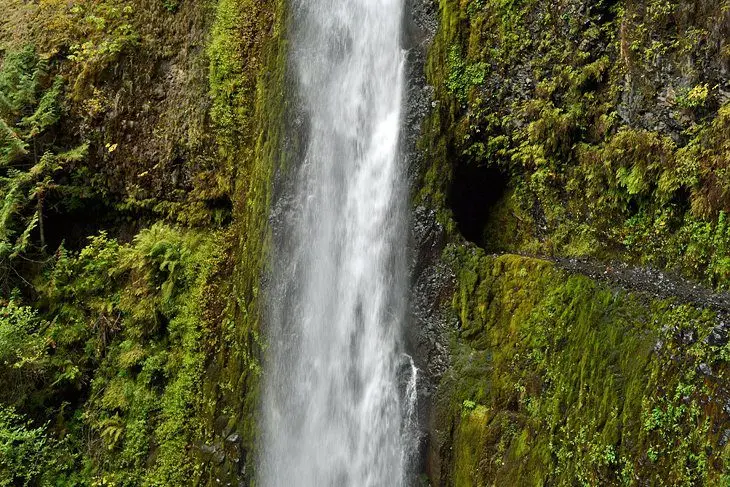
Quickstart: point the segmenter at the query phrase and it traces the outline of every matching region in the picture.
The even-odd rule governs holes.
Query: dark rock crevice
[[[466,240],[470,241],[483,248],[485,247],[485,231],[494,207],[502,198],[507,190],[509,180],[507,175],[499,169],[493,166],[470,164],[460,164],[455,167],[452,181],[447,200],[461,234]]]

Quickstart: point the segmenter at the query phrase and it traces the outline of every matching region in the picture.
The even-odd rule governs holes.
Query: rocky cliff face
[[[427,78],[435,93],[420,145],[425,162],[414,197],[418,215],[434,215],[433,224],[417,224],[419,256],[442,255],[429,268],[442,270],[416,274],[416,309],[439,301],[438,321],[448,337],[425,347],[432,378],[439,383],[432,404],[427,470],[433,485],[714,485],[726,481],[725,307],[728,272],[725,173],[728,160],[728,60],[729,6],[721,2],[618,2],[452,1],[439,1],[440,26],[428,53]],[[509,254],[541,256],[538,260]]]

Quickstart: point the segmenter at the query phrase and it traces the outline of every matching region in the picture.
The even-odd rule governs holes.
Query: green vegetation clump
[[[33,48],[29,46],[19,51],[9,53],[3,61],[0,71],[0,192],[3,198],[0,214],[0,273],[3,277],[2,287],[7,292],[18,282],[17,267],[19,258],[37,255],[46,245],[44,226],[47,207],[78,204],[78,196],[83,193],[71,183],[62,184],[63,177],[73,171],[74,164],[85,156],[86,147],[82,145],[67,151],[56,143],[51,131],[59,121],[62,110],[61,101],[63,86],[63,78],[50,76],[48,63],[39,57]],[[31,237],[34,232],[38,232],[38,242],[33,242]]]
[[[63,450],[63,444],[49,437],[45,427],[35,427],[27,419],[8,408],[0,406],[0,485],[9,487],[19,485],[63,485],[63,481],[70,485],[78,485],[80,476],[73,473],[68,464],[69,460]]]
[[[448,63],[447,67],[448,73],[448,78],[446,81],[446,86],[450,93],[454,95],[461,101],[466,101],[468,91],[472,88],[479,85],[484,82],[486,66],[483,62],[467,65],[463,59],[458,46],[452,46],[448,55]]]
[[[123,245],[103,234],[91,238],[88,245],[78,253],[60,248],[39,280],[37,309],[17,304],[18,296],[5,303],[0,322],[2,342],[0,373],[5,390],[4,407],[12,407],[35,418],[57,418],[42,429],[13,425],[8,422],[0,436],[18,432],[42,437],[33,455],[55,455],[68,461],[57,469],[80,472],[87,481],[118,485],[182,485],[201,475],[201,467],[190,459],[188,451],[196,439],[204,438],[204,422],[197,419],[205,413],[202,391],[204,367],[218,329],[220,316],[211,313],[221,298],[213,293],[226,268],[227,233],[207,234],[182,230],[159,224],[139,233],[132,243]],[[61,453],[44,452],[45,440]],[[32,470],[20,470],[16,474],[37,476]],[[67,441],[58,443],[51,431]],[[150,452],[155,451],[155,460],[150,464]]]

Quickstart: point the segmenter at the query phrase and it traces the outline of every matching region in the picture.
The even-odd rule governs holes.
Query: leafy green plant
[[[0,486],[6,486],[21,485],[26,486],[38,482],[44,474],[44,470],[48,461],[47,441],[44,428],[32,428],[28,421],[16,414],[10,409],[0,406]]]
[[[689,89],[681,90],[677,95],[675,101],[678,106],[685,109],[694,109],[703,107],[707,101],[709,94],[709,88],[708,84],[701,84]]]
[[[179,7],[179,1],[177,0],[163,0],[163,7],[169,12],[173,13],[177,11]]]
[[[65,165],[82,159],[85,154],[85,146],[63,153],[55,153],[52,141],[44,135],[60,120],[63,83],[60,77],[52,78],[48,76],[48,64],[29,46],[17,52],[9,53],[4,60],[0,72],[0,198],[0,263],[6,275],[18,256],[29,251],[34,247],[41,250],[45,247],[44,212],[46,201],[63,190],[54,179]],[[38,232],[37,241],[33,241],[36,228]],[[10,284],[5,276],[5,287]]]
[[[485,79],[487,67],[486,63],[482,62],[470,64],[466,63],[461,54],[461,49],[455,45],[449,49],[447,60],[448,77],[446,81],[446,88],[461,101],[466,101],[469,91],[474,87],[481,85]]]
[[[0,405],[0,487],[29,486],[74,485],[73,481],[68,482],[67,469],[71,466],[65,462],[72,459],[63,450],[64,445],[54,440],[47,432],[45,426],[35,427],[28,419],[17,413],[11,408]]]
[[[38,316],[38,312],[31,307],[18,305],[16,298],[2,304],[0,311],[0,372],[12,372],[17,369],[34,364],[40,360],[44,353],[44,344],[39,332],[45,325]]]

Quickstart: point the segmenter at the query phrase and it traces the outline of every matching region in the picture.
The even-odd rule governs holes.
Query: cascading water
[[[407,280],[405,215],[406,193],[398,152],[405,57],[400,42],[403,0],[293,0],[290,44],[297,89],[296,97],[306,123],[306,149],[292,185],[289,213],[277,236],[268,321],[269,332],[263,409],[264,427],[260,482],[271,487],[398,486],[405,484],[409,454],[412,450],[416,370],[401,349],[400,336],[406,309]]]

